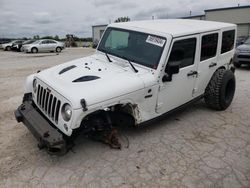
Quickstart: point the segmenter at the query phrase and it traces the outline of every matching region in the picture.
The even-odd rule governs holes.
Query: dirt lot
[[[0,51],[0,132],[0,187],[123,187],[227,187],[250,187],[250,68],[241,68],[236,71],[237,83],[236,95],[232,104],[226,111],[218,112],[207,109],[203,101],[198,102],[181,112],[177,113],[166,119],[142,128],[124,128],[121,133],[123,146],[129,145],[128,149],[124,147],[120,150],[113,150],[101,143],[82,138],[76,139],[76,146],[67,154],[61,157],[51,156],[36,147],[37,141],[23,125],[16,123],[13,112],[21,102],[23,91],[23,85],[26,76],[39,70],[93,53],[93,49],[68,49],[57,55],[53,53],[43,54],[28,54]]]

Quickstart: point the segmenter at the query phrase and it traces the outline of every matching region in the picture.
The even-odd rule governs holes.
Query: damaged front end
[[[131,104],[123,105],[119,104],[111,107],[105,110],[98,110],[94,112],[89,114],[83,118],[81,124],[79,128],[75,129],[71,136],[68,136],[59,130],[40,110],[33,101],[31,93],[26,93],[23,98],[23,102],[15,111],[15,117],[18,122],[22,122],[30,131],[38,141],[38,145],[39,149],[46,149],[49,154],[60,155],[66,154],[73,146],[73,142],[78,135],[82,135],[86,136],[91,139],[102,142],[108,145],[112,148],[117,149],[121,149],[121,144],[119,141],[117,128],[120,127],[135,125],[136,121],[134,115],[140,114],[136,110],[137,106],[129,105]],[[81,100],[83,111],[87,111],[85,100]]]
[[[64,154],[71,148],[72,144],[69,138],[52,125],[42,114],[39,110],[33,103],[31,99],[31,93],[29,93],[24,95],[23,99],[23,103],[15,110],[15,117],[17,121],[18,122],[22,122],[30,131],[38,141],[38,147],[41,149],[45,148],[50,154],[54,154],[59,155]]]

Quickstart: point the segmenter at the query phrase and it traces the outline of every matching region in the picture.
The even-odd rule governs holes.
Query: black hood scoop
[[[74,65],[67,67],[63,69],[59,72],[59,75],[64,73],[76,67],[77,66]]]
[[[79,78],[78,78],[71,82],[83,82],[95,80],[101,78],[97,76],[87,75],[89,76],[83,76]]]

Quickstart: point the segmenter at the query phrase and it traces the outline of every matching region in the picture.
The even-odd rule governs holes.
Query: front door
[[[197,75],[197,69],[199,50],[199,35],[192,35],[187,37],[181,37],[173,39],[172,46],[169,54],[167,59],[166,67],[172,63],[178,62],[180,64],[180,68],[179,73],[172,75],[172,81],[161,81],[159,88],[158,99],[157,101],[156,112],[161,114],[167,112],[180,106],[188,102],[193,99],[193,91]]]
[[[44,52],[44,51],[48,51],[49,49],[49,41],[48,40],[44,40],[40,43],[39,47],[39,51]]]

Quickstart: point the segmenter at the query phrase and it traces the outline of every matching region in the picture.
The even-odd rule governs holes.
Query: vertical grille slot
[[[42,102],[42,107],[44,110],[45,103],[45,99],[46,89],[43,89],[42,99],[41,104]]]
[[[37,95],[37,105],[40,107],[44,114],[48,115],[49,118],[56,123],[58,123],[59,114],[61,105],[61,101],[56,98],[52,93],[47,91],[44,87],[39,84],[38,86]]]
[[[51,116],[51,109],[53,96],[54,95],[50,94],[49,98],[49,102],[48,105],[49,103],[48,108],[48,114],[50,118]]]
[[[47,111],[48,113],[47,109],[48,111],[48,104],[49,92],[47,90],[45,98],[45,111],[48,115]]]
[[[41,88],[39,84],[38,86],[37,95],[37,103],[39,104],[40,91]]]
[[[55,120],[57,124],[58,123],[58,119],[60,107],[61,103],[60,100],[58,100],[56,108],[55,116]]]
[[[52,118],[53,120],[55,116],[54,115],[56,104],[57,99],[58,98],[54,97],[52,107]]]
[[[39,97],[38,101],[39,100],[38,104],[41,106],[42,95],[43,93],[43,88],[41,86]]]

